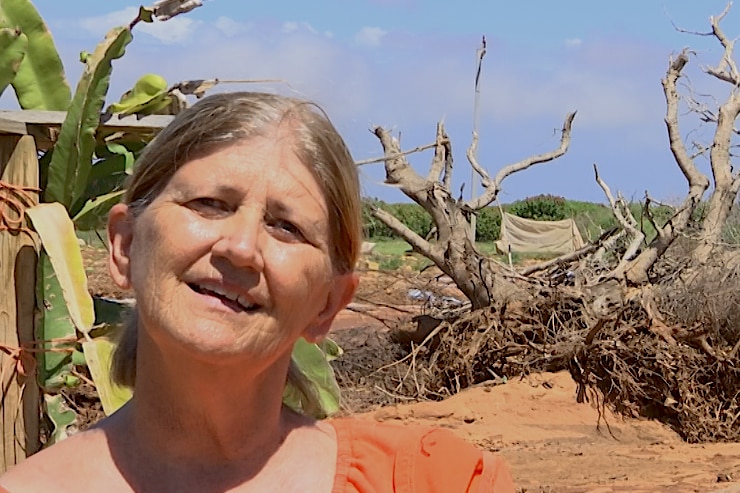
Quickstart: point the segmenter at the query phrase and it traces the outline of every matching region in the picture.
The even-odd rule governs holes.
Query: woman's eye
[[[221,200],[208,197],[201,197],[188,202],[187,206],[198,213],[211,216],[216,215],[222,215],[229,212],[231,210],[228,204]]]
[[[271,228],[280,234],[286,235],[303,241],[305,239],[300,229],[294,224],[289,221],[285,220],[277,219],[269,219],[268,224]]]

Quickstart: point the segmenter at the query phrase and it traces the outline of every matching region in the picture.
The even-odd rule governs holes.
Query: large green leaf
[[[37,324],[37,338],[44,341],[43,347],[45,351],[39,354],[40,364],[39,383],[45,391],[51,391],[61,388],[65,383],[65,377],[71,373],[73,367],[71,352],[74,347],[73,341],[77,340],[75,327],[69,315],[60,284],[58,279],[54,272],[51,261],[46,252],[42,251],[39,259],[37,281],[37,296],[41,316]]]
[[[46,446],[52,445],[68,437],[71,433],[71,428],[75,427],[77,419],[77,415],[65,402],[61,394],[53,395],[46,394],[44,397],[45,405],[47,414],[53,425],[53,429]]]
[[[144,146],[138,142],[128,142],[124,145],[119,143],[111,143],[96,146],[95,156],[100,159],[96,159],[90,171],[87,188],[70,210],[74,211],[73,220],[76,229],[85,231],[103,229],[107,220],[107,215],[111,207],[120,201],[126,179],[131,172],[138,152]]]
[[[69,209],[70,214],[74,215],[77,211],[71,209],[84,194],[87,186],[96,144],[95,133],[99,124],[101,112],[109,86],[113,60],[122,56],[132,37],[128,27],[120,27],[112,30],[107,34],[105,40],[97,46],[95,52],[86,59],[84,71],[78,85],[71,105],[70,105],[51,159],[45,198],[47,202],[59,202]]]
[[[15,78],[20,65],[26,53],[28,45],[28,39],[19,29],[7,28],[0,28],[0,96]]]
[[[321,346],[308,342],[301,338],[295,343],[292,354],[293,361],[306,378],[313,383],[318,394],[320,409],[314,418],[323,418],[337,412],[340,408],[340,390],[335,378],[334,372],[329,361],[337,357],[341,351],[334,341],[325,341]],[[290,384],[285,387],[283,395],[283,402],[289,407],[298,411],[306,411],[306,407],[301,401],[300,393]]]
[[[84,231],[88,231],[99,230],[105,227],[108,213],[113,206],[120,202],[121,198],[126,190],[119,190],[102,195],[88,200],[82,208],[73,219],[73,223],[77,230]]]
[[[105,113],[116,114],[123,116],[135,114],[142,116],[155,113],[165,108],[170,105],[170,97],[168,93],[168,86],[166,80],[162,77],[156,74],[144,74],[134,85],[131,90],[127,91],[120,99],[119,102],[111,104],[107,109]]]
[[[87,289],[87,280],[84,269],[80,250],[73,224],[67,213],[66,209],[59,203],[44,203],[27,209],[26,213],[31,219],[34,229],[40,236],[44,250],[48,255],[60,286],[70,316],[77,330],[85,334],[91,330],[94,320],[93,300]]]
[[[110,415],[130,400],[133,394],[132,389],[115,384],[110,377],[110,371],[112,360],[112,356],[115,344],[106,338],[100,337],[83,343],[83,349],[90,373],[94,382],[104,410],[106,415]]]
[[[70,87],[64,74],[64,69],[50,32],[31,2],[27,0],[0,0],[0,27],[19,28],[28,39],[28,49],[18,69],[17,74],[12,83],[20,105],[24,109],[49,110],[65,111],[69,105],[71,97]]]

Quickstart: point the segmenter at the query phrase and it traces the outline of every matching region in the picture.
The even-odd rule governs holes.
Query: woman
[[[80,433],[30,458],[1,478],[0,484],[13,493],[42,491],[139,492],[220,492],[225,491],[336,492],[494,491],[514,491],[505,467],[448,432],[374,424],[353,420],[316,421],[281,405],[286,379],[302,390],[305,410],[313,403],[311,388],[290,365],[291,348],[299,337],[318,342],[326,335],[336,314],[351,301],[358,282],[353,270],[361,245],[360,193],[356,170],[346,146],[326,116],[310,102],[261,93],[234,93],[209,96],[176,117],[144,152],[129,183],[124,201],[111,210],[108,227],[111,274],[120,287],[133,289],[138,303],[115,358],[114,377],[135,389],[135,397],[119,411],[90,430]]]

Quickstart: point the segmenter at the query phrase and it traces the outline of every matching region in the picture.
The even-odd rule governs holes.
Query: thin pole
[[[474,98],[473,119],[473,138],[474,142],[478,142],[479,133],[480,115],[479,106],[480,108],[480,83],[482,68],[482,61],[486,53],[486,39],[483,35],[481,45],[476,52],[476,61],[475,86]],[[471,171],[471,184],[470,191],[471,201],[475,200],[477,191],[476,176],[476,172],[474,168]],[[476,216],[471,214],[471,226],[472,236],[471,240],[474,244],[476,235]],[[477,161],[477,144],[473,151]]]

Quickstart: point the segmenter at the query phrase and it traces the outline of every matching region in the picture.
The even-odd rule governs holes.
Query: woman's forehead
[[[322,210],[326,211],[326,202],[323,189],[314,173],[296,154],[290,145],[290,141],[279,141],[269,138],[260,137],[241,142],[189,161],[181,166],[172,177],[166,188],[188,194],[207,192],[229,197],[235,197],[250,193],[271,192],[271,201],[286,209],[291,208],[294,202],[314,201]]]

